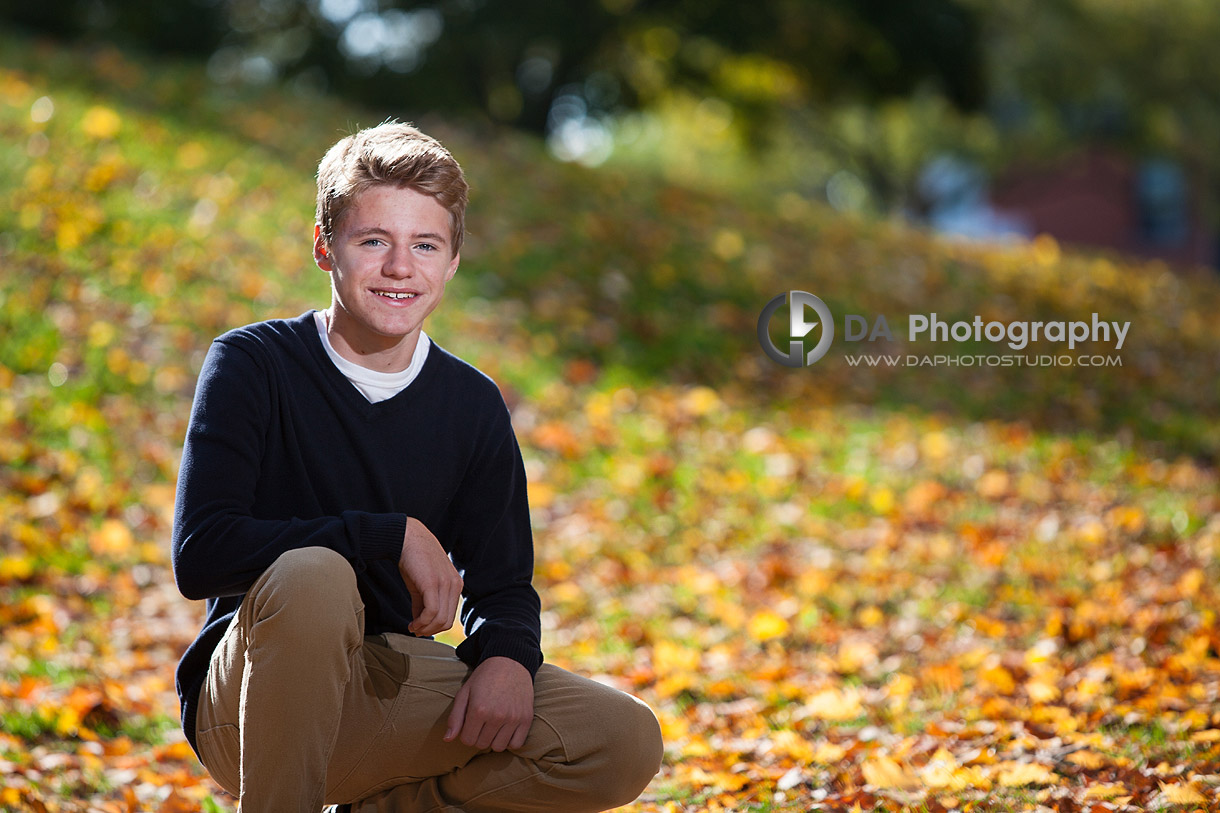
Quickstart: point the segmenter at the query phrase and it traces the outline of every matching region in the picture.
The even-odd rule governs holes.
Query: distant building
[[[1049,234],[1065,244],[1114,250],[1137,256],[1160,259],[1179,266],[1218,266],[1217,236],[1200,215],[1200,190],[1193,187],[1181,165],[1163,158],[1138,159],[1094,148],[1046,165],[1013,167],[989,185],[981,168],[949,156],[931,161],[920,178],[920,193],[925,203],[925,218],[938,231],[974,238],[999,239]]]
[[[1199,189],[1193,188],[1180,164],[1163,158],[1137,159],[1097,149],[1070,156],[1048,166],[1013,168],[993,183],[989,197],[996,210],[1022,222],[1033,234],[1046,233],[1065,244],[1104,248],[1185,266],[1216,265],[1216,235],[1204,224],[1199,212]]]

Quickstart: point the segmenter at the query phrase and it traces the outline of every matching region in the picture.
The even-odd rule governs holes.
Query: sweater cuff
[[[478,663],[471,663],[471,658],[476,656],[473,650],[475,645],[471,638],[467,638],[457,646],[457,655],[470,666],[474,667],[491,657],[506,657],[521,664],[529,671],[531,678],[535,677],[543,661],[543,655],[536,645],[527,640],[508,638],[500,638],[483,641],[481,649],[477,654]]]
[[[403,514],[375,514],[359,512],[355,524],[355,544],[360,557],[365,560],[400,559],[406,531],[407,517]]]

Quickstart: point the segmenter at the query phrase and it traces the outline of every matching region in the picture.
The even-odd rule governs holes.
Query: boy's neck
[[[420,328],[400,337],[383,336],[360,331],[341,317],[336,320],[336,313],[343,313],[332,306],[322,312],[325,321],[327,336],[334,350],[342,357],[365,368],[384,373],[402,372],[410,366],[419,339]]]

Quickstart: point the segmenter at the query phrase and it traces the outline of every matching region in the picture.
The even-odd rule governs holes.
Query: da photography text
[[[945,321],[935,311],[924,314],[907,314],[905,340],[912,345],[921,342],[982,342],[1005,343],[1009,349],[1020,351],[1037,342],[1066,343],[1069,352],[1086,343],[1095,350],[1101,345],[1110,344],[1116,352],[1122,350],[1132,323],[1106,320],[1094,312],[1089,320],[1051,321],[1016,320],[1011,322],[987,320],[977,314],[970,320]],[[809,366],[827,354],[834,339],[835,323],[832,313],[823,300],[808,292],[794,290],[777,295],[763,308],[758,321],[758,339],[765,354],[775,362],[791,367]],[[872,364],[868,355],[845,354],[852,366],[938,366],[942,364],[960,366],[1121,366],[1121,355],[1101,355],[1077,356],[1065,354],[1040,355],[988,354],[965,356],[943,353],[929,355],[879,355]],[[895,333],[885,315],[846,314],[843,318],[842,340],[849,342],[895,341]],[[772,318],[785,303],[789,306],[787,329],[788,346],[783,351],[772,338]],[[818,338],[812,349],[806,350],[807,339]]]

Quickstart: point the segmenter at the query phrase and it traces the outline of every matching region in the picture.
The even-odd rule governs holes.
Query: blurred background
[[[316,162],[337,138],[392,115],[442,139],[473,185],[461,268],[427,327],[432,338],[493,376],[509,404],[528,474],[546,659],[637,694],[658,713],[667,743],[664,767],[632,811],[1115,810],[1220,809],[1220,283],[1216,270],[1220,183],[1220,5],[1211,0],[439,0],[417,4],[371,0],[0,0],[0,705],[0,811],[221,813],[236,804],[208,779],[180,733],[173,665],[198,628],[202,606],[177,594],[168,558],[175,482],[196,376],[212,338],[236,326],[327,305],[330,284],[311,258]],[[885,315],[893,341],[844,341],[808,369],[775,365],[758,347],[758,315],[775,296],[794,289],[818,294],[836,317]],[[1017,354],[1069,362],[1005,367],[966,362],[1010,350],[1000,342],[907,340],[908,315],[934,313],[942,320],[1130,322],[1125,341],[1036,342]],[[938,354],[936,366],[865,365],[865,354]]]
[[[585,0],[514,3],[467,0],[421,3],[380,0],[186,0],[177,3],[105,0],[3,1],[0,16],[23,29],[69,41],[108,42],[139,51],[189,57],[206,65],[208,79],[220,86],[282,84],[306,98],[328,92],[395,116],[446,115],[518,128],[545,139],[553,155],[565,161],[651,167],[674,179],[756,197],[790,191],[842,211],[899,217],[950,234],[992,239],[1051,235],[1064,242],[1160,258],[1182,266],[1216,266],[1220,122],[1220,8],[1206,0],[1044,0],[1034,3],[1017,0],[760,0],[746,4],[724,0]]]

